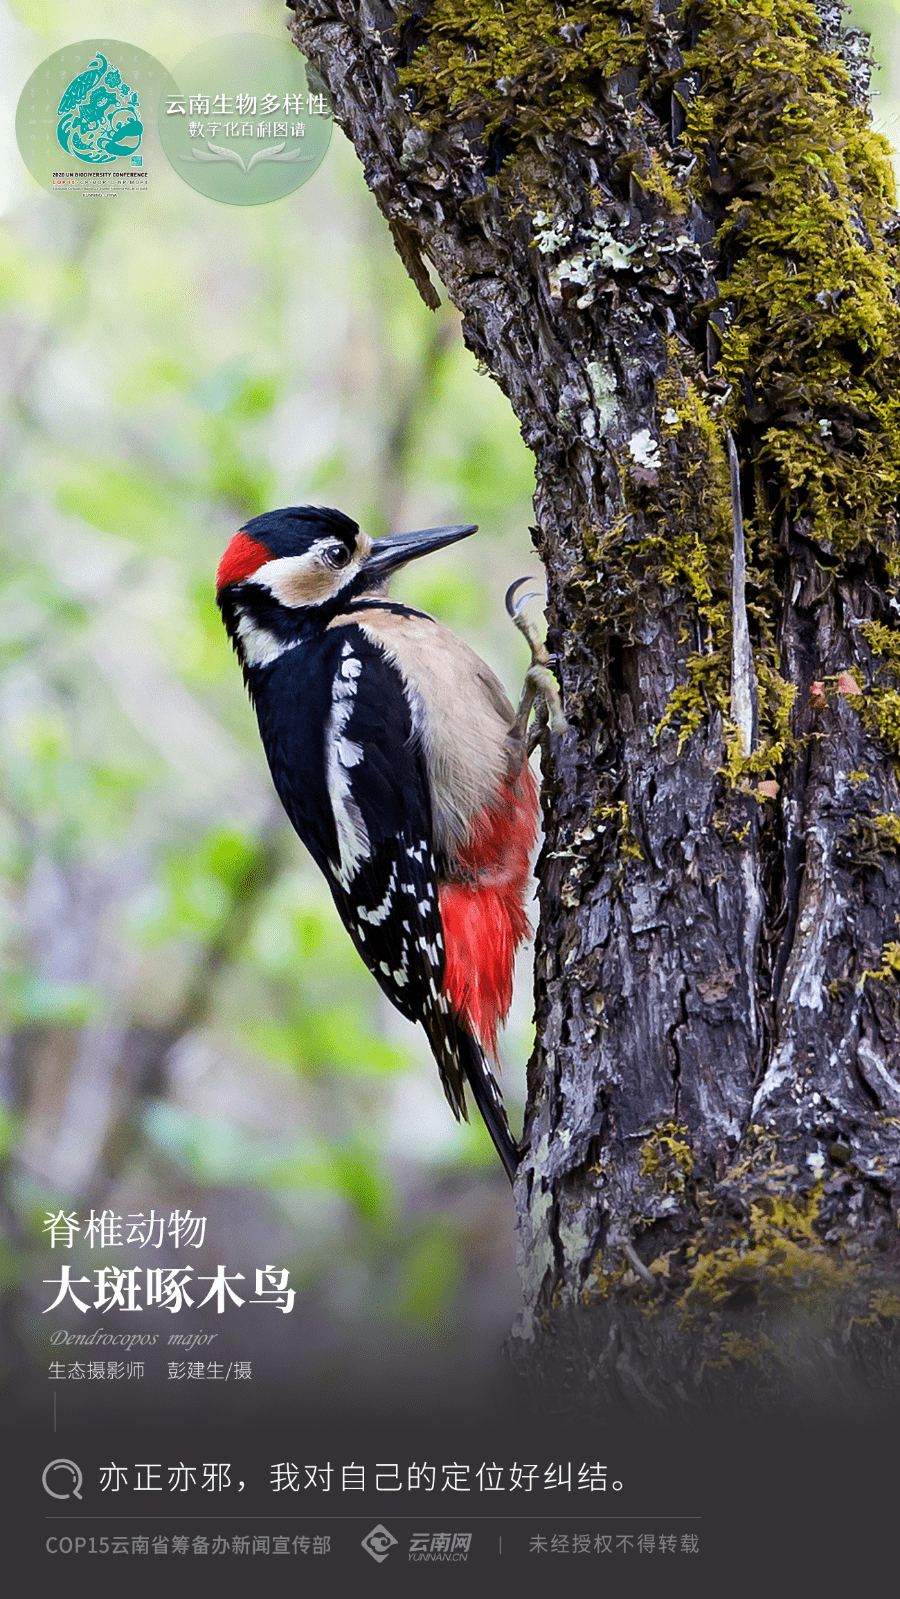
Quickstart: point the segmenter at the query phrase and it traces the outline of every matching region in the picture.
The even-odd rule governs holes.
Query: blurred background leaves
[[[203,198],[155,163],[148,195],[82,209],[38,189],[19,160],[11,133],[16,100],[30,72],[55,49],[80,38],[123,35],[172,67],[207,31],[282,34],[283,15],[273,0],[184,9],[166,2],[139,19],[111,2],[76,0],[63,22],[20,0],[2,15],[6,127],[0,340],[4,412],[0,602],[0,877],[5,964],[0,986],[5,1022],[0,1123],[8,1281],[6,1372],[17,1345],[43,1355],[46,1263],[40,1228],[47,1209],[137,1211],[187,1205],[210,1218],[201,1268],[259,1266],[277,1250],[303,1290],[303,1331],[291,1363],[337,1371],[375,1343],[445,1344],[477,1328],[499,1343],[516,1308],[511,1209],[506,1182],[480,1125],[456,1128],[423,1038],[385,1003],[338,923],[326,889],[274,801],[251,710],[214,605],[213,572],[232,531],[261,510],[305,501],[340,506],[373,533],[464,520],[481,523],[479,541],[409,572],[397,588],[466,635],[514,689],[525,661],[501,608],[506,584],[535,565],[528,536],[532,466],[504,397],[473,369],[452,306],[429,313],[407,279],[347,142],[337,132],[322,170],[287,201],[237,210]],[[514,1121],[520,1117],[531,1015],[527,965],[503,1053]]]

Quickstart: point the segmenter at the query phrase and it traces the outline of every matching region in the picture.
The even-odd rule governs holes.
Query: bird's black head
[[[350,518],[335,510],[307,506],[281,509],[253,518],[233,537],[217,569],[217,595],[225,624],[239,650],[252,622],[258,633],[260,626],[283,638],[300,623],[322,622],[359,596],[382,589],[391,573],[406,562],[468,536],[477,530],[474,525],[443,527],[372,540]]]

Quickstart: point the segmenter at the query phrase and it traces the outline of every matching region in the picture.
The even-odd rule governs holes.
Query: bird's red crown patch
[[[245,531],[239,531],[231,540],[219,564],[216,579],[217,590],[230,584],[244,581],[255,573],[260,566],[271,559],[271,554],[264,544],[253,539]]]

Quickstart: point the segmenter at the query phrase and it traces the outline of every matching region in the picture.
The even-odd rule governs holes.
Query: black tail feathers
[[[435,1007],[423,1020],[436,1061],[446,1096],[456,1118],[468,1119],[464,1088],[466,1082],[489,1133],[511,1184],[515,1181],[521,1152],[510,1130],[500,1090],[480,1045],[444,1003]]]
[[[459,1032],[459,1058],[474,1100],[493,1142],[511,1184],[515,1181],[521,1152],[511,1133],[499,1088],[479,1044],[460,1027]]]

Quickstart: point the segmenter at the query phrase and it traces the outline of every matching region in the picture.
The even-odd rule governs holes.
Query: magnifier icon
[[[81,1500],[81,1490],[83,1479],[80,1467],[74,1462],[68,1459],[61,1458],[54,1460],[47,1464],[42,1474],[42,1482],[45,1492],[52,1497],[61,1500],[66,1500],[73,1496]],[[73,1486],[64,1492],[58,1492],[48,1484],[48,1474],[58,1470],[62,1470],[71,1474],[73,1481]]]

